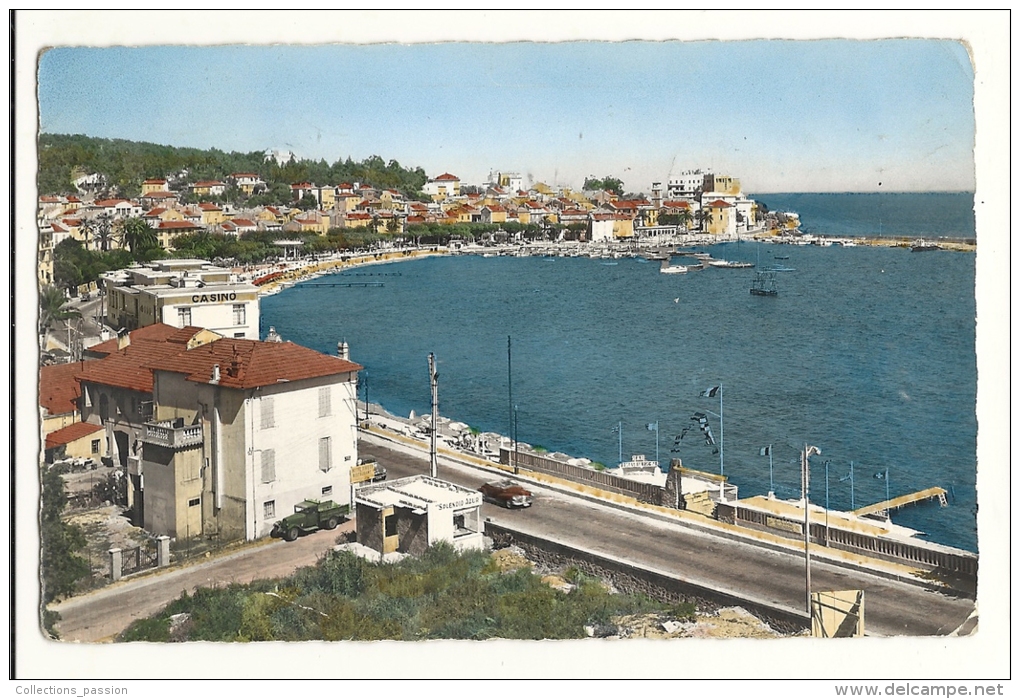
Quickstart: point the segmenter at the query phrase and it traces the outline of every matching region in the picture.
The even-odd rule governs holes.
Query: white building
[[[358,542],[383,554],[396,552],[418,555],[439,541],[447,541],[458,550],[479,549],[484,547],[480,509],[482,502],[482,493],[424,475],[416,475],[380,484],[366,486],[356,489],[354,494]]]
[[[705,172],[699,169],[695,169],[682,172],[675,176],[669,177],[667,184],[667,197],[672,199],[684,197],[696,197],[702,190],[704,182]]]
[[[437,199],[444,199],[454,197],[460,195],[460,179],[456,176],[449,173],[445,173],[425,183],[422,188],[423,192]]]
[[[107,273],[102,278],[108,297],[107,317],[110,326],[131,330],[156,323],[165,323],[179,328],[194,326],[210,329],[225,337],[255,340],[259,338],[260,305],[257,287],[247,282],[238,282],[230,270],[199,260],[164,260]]]
[[[306,499],[330,499],[342,505],[351,503],[351,467],[357,463],[356,376],[361,367],[345,358],[330,356],[287,342],[263,342],[223,338],[152,363],[154,416],[145,426],[141,462],[145,528],[152,533],[187,538],[200,536],[222,540],[253,539],[268,536],[276,520],[293,513],[295,505]]]

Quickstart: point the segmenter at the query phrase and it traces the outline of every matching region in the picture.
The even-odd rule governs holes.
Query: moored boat
[[[912,252],[918,252],[938,250],[942,248],[937,243],[921,239],[917,239],[910,246]]]

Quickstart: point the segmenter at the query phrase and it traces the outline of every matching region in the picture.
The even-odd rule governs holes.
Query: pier
[[[947,506],[946,490],[940,487],[933,487],[893,498],[857,509],[852,512],[859,516],[865,516],[883,512],[888,512],[918,502],[937,499],[942,507]]]
[[[384,286],[384,282],[306,282],[295,288],[310,287],[380,287]]]

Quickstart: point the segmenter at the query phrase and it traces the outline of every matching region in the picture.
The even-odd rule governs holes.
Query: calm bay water
[[[365,366],[370,399],[397,414],[429,411],[428,352],[436,353],[442,414],[484,430],[508,434],[507,337],[512,336],[514,398],[521,441],[613,465],[619,458],[619,435],[612,430],[622,421],[623,455],[656,455],[656,435],[646,425],[659,422],[659,460],[680,456],[688,467],[719,472],[719,456],[692,430],[671,455],[672,444],[696,411],[720,412],[719,400],[698,397],[703,389],[722,383],[724,424],[709,416],[715,439],[723,438],[725,472],[746,497],[769,490],[769,459],[759,455],[762,446],[773,444],[775,490],[780,497],[799,497],[799,451],[807,441],[823,451],[812,459],[812,500],[825,503],[825,462],[829,461],[829,506],[844,509],[851,506],[850,461],[854,462],[854,504],[858,507],[892,496],[936,485],[952,490],[951,507],[923,504],[894,514],[893,521],[927,532],[930,539],[975,551],[976,390],[974,254],[943,252],[912,253],[905,249],[779,246],[733,243],[705,248],[718,258],[772,263],[774,254],[790,256],[779,263],[796,271],[779,273],[779,297],[750,296],[753,269],[710,269],[682,275],[661,275],[656,264],[635,260],[452,257],[412,261],[361,269],[354,273],[387,273],[378,288],[330,288],[302,284],[262,301],[263,323],[295,342],[332,354],[340,338],[350,342],[352,358]],[[889,481],[874,476],[888,468]]]
[[[749,195],[773,211],[791,211],[799,213],[803,232],[819,235],[884,237],[889,236],[936,238],[942,237],[971,239],[975,238],[974,193],[878,193],[829,194],[806,193]]]

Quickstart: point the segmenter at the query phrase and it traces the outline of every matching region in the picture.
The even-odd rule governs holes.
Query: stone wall
[[[643,594],[660,601],[670,603],[690,602],[696,605],[700,611],[710,611],[724,607],[737,606],[742,607],[767,623],[778,632],[792,634],[808,629],[807,615],[774,608],[759,603],[642,568],[518,531],[486,521],[485,534],[493,540],[495,549],[515,545],[525,550],[528,558],[541,566],[560,569],[573,566],[585,574],[607,581],[616,589],[624,593]]]

